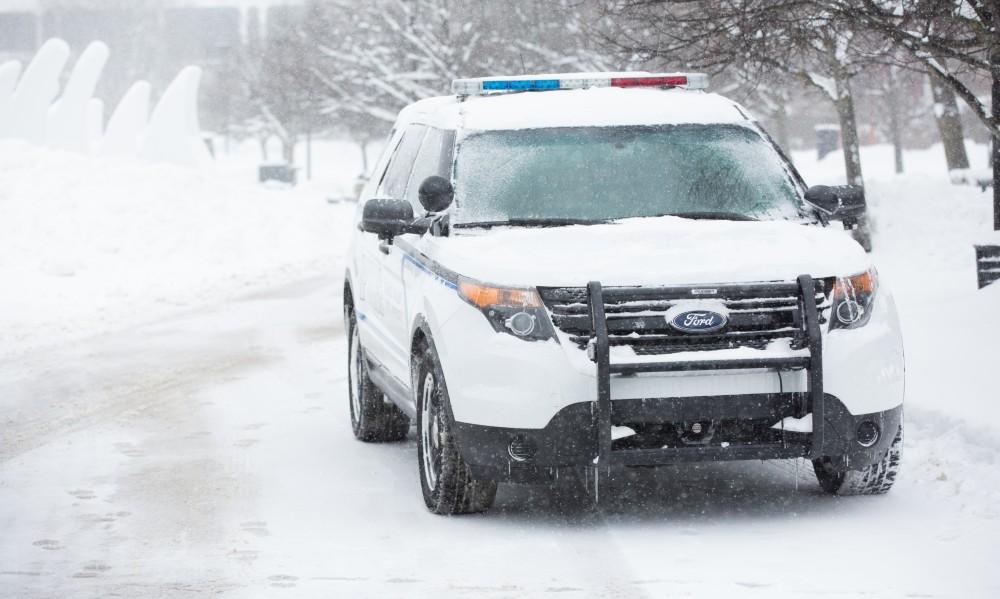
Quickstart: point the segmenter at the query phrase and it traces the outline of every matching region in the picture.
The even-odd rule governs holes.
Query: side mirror
[[[394,237],[406,233],[416,233],[421,234],[427,231],[427,226],[419,221],[415,221],[411,204],[403,200],[385,199],[372,199],[364,204],[361,223],[359,227],[361,231],[376,234],[378,238],[391,244]]]
[[[454,196],[454,190],[450,181],[444,177],[436,176],[430,176],[423,181],[418,190],[418,194],[421,205],[429,212],[434,213],[441,212],[447,209],[452,203]]]
[[[845,221],[845,224],[850,224],[856,221],[866,213],[866,201],[863,187],[850,185],[838,186],[830,186],[818,185],[809,188],[805,194],[805,200],[831,220]]]

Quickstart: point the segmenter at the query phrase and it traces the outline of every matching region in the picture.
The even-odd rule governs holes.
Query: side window
[[[423,209],[419,201],[418,192],[420,184],[428,177],[434,175],[450,178],[452,157],[455,135],[454,131],[449,131],[433,128],[428,128],[427,133],[416,157],[405,193],[405,199],[413,205],[416,214],[423,214]]]
[[[407,181],[426,129],[425,125],[410,125],[406,130],[392,157],[376,193],[376,197],[382,198],[403,199]]]

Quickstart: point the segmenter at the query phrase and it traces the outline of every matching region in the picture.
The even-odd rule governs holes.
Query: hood
[[[727,221],[697,220],[674,217],[627,219],[607,224],[541,228],[458,229],[450,237],[424,238],[428,243],[422,248],[428,256],[459,274],[489,283],[516,286],[583,286],[594,279],[607,286],[638,286],[735,283],[794,279],[801,274],[824,277],[856,274],[870,268],[870,260],[861,247],[840,229],[780,221]]]

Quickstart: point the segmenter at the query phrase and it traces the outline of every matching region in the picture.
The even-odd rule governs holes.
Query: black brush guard
[[[649,466],[684,461],[767,459],[822,456],[824,443],[824,403],[821,330],[816,294],[822,290],[822,282],[802,274],[795,283],[770,283],[716,286],[718,295],[733,298],[797,297],[801,315],[801,329],[809,355],[784,358],[611,363],[608,327],[605,311],[605,300],[636,301],[653,297],[660,299],[692,299],[692,287],[628,288],[603,288],[600,282],[590,282],[587,287],[587,303],[594,336],[594,359],[597,370],[597,400],[594,415],[598,452],[593,466],[595,496],[601,480],[609,476],[612,465]],[[800,414],[813,413],[813,432],[807,444],[772,443],[734,446],[690,446],[659,449],[612,449],[612,413],[611,376],[641,373],[663,373],[687,371],[735,370],[766,369],[778,371],[807,370],[807,388]]]

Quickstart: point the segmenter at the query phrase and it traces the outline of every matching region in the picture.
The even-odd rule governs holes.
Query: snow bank
[[[943,428],[951,418],[965,426],[986,427],[1000,434],[1000,392],[996,371],[1000,348],[1000,284],[977,291],[973,244],[980,243],[1000,243],[1000,234],[992,232],[991,190],[984,192],[975,186],[951,184],[940,145],[905,153],[906,173],[894,175],[891,145],[862,147],[861,155],[874,231],[873,258],[887,287],[894,291],[903,329],[907,376],[906,400],[911,408],[940,415]],[[842,160],[838,152],[818,162],[813,153],[795,153],[795,163],[809,184],[844,182]],[[987,153],[983,146],[967,144],[972,168],[985,168]]]
[[[38,148],[18,142],[0,142],[0,274],[4,291],[0,295],[0,355],[146,320],[186,306],[200,305],[298,278],[337,272],[348,238],[344,232],[354,205],[328,205],[322,194],[305,190],[271,189],[259,186],[249,177],[236,178],[222,170],[195,170],[110,157],[95,157]]]

